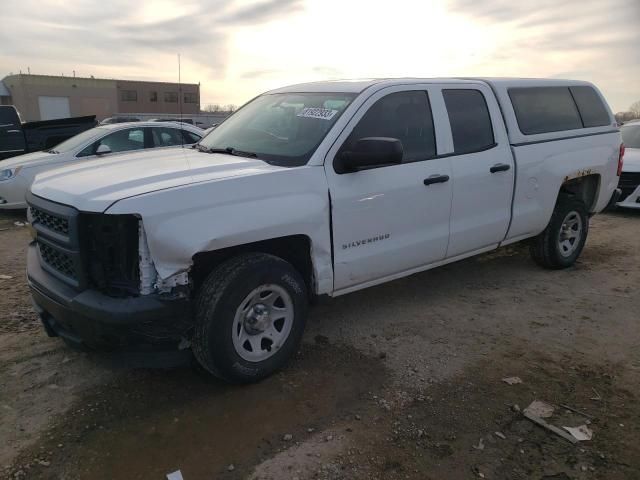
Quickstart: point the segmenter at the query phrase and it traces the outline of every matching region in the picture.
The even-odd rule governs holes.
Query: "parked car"
[[[95,127],[97,123],[94,116],[77,117],[43,121],[39,121],[22,123],[19,114],[13,105],[1,105],[0,110],[0,160],[32,152],[48,149],[61,142],[84,131]],[[0,168],[5,164],[0,161]]]
[[[151,122],[169,122],[184,123],[188,124],[193,125],[194,123],[193,119],[189,118],[172,117],[169,117],[165,118],[155,118],[148,120]]]
[[[214,130],[216,129],[219,124],[215,124],[210,127],[206,129],[205,129],[203,137],[204,136],[205,136]]]
[[[137,117],[127,116],[111,116],[113,117],[108,117],[104,119],[100,122],[100,125],[105,125],[117,123],[123,123],[138,122],[141,120]]]
[[[181,126],[173,123],[140,123],[122,123],[100,126],[83,132],[63,142],[49,150],[19,156],[0,164],[0,209],[26,209],[25,194],[37,174],[66,165],[79,162],[84,164],[91,160],[98,158],[102,160],[121,154],[137,150],[176,147],[191,145],[199,141],[203,134],[201,129],[186,125]]]
[[[619,207],[640,209],[640,121],[634,121],[624,124],[621,128],[622,137],[625,147],[625,156],[620,178],[619,187],[622,192],[617,206]]]
[[[315,295],[337,296],[452,262],[525,239],[530,242],[533,259],[545,268],[559,269],[574,265],[586,242],[590,216],[604,209],[618,183],[617,170],[622,161],[620,131],[600,92],[591,83],[565,80],[499,79],[400,79],[302,84],[274,90],[252,100],[203,138],[194,149],[164,154],[142,153],[132,164],[93,162],[39,175],[27,200],[36,237],[28,252],[28,279],[33,299],[47,332],[88,348],[192,348],[195,357],[210,373],[232,382],[254,382],[274,372],[296,351],[304,331],[308,300]]]

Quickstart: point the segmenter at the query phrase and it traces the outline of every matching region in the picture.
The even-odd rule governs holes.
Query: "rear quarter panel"
[[[598,175],[600,180],[595,203],[587,206],[593,214],[605,208],[618,182],[617,171],[618,156],[621,139],[619,132],[613,132],[568,139],[542,142],[512,147],[516,162],[516,181],[513,208],[513,216],[507,239],[517,239],[538,234],[545,228],[552,214],[561,186],[566,181],[588,175]]]

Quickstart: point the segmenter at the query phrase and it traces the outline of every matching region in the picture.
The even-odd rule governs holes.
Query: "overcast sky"
[[[601,88],[614,111],[626,110],[633,101],[640,100],[640,0],[395,0],[391,2],[370,0],[150,0],[2,0],[2,26],[0,30],[0,76],[30,69],[32,73],[89,76],[129,79],[177,81],[177,53],[182,56],[182,80],[202,84],[201,103],[241,104],[262,91],[287,84],[320,79],[414,76],[519,76],[573,78],[592,81]]]

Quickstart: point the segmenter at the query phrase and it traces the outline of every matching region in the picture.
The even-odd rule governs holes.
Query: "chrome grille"
[[[61,204],[39,197],[35,196],[28,192],[26,197],[29,208],[29,218],[35,231],[40,263],[45,271],[55,276],[60,280],[78,290],[86,289],[86,274],[80,252],[80,231],[79,224],[80,212],[71,206]]]
[[[75,280],[77,279],[77,274],[75,270],[74,262],[71,256],[42,242],[38,243],[42,260],[52,268],[64,275]]]
[[[69,223],[68,219],[57,216],[44,211],[32,206],[31,211],[32,223],[37,223],[50,230],[63,235],[68,236],[69,232]]]

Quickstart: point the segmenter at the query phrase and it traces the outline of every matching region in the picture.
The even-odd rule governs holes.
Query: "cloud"
[[[592,81],[601,87],[612,104],[623,109],[639,97],[640,59],[637,47],[640,42],[640,0],[528,0],[434,0],[427,2],[396,0],[387,8],[362,8],[365,2],[338,0],[142,0],[134,3],[129,0],[2,0],[2,27],[0,31],[0,75],[20,70],[46,74],[71,74],[71,69],[83,76],[173,81],[177,76],[177,54],[181,53],[183,82],[202,82],[202,102],[238,103],[279,85],[331,78],[384,76],[431,75],[568,77]]]
[[[477,60],[476,68],[494,69],[492,75],[546,76],[582,79],[592,81],[602,88],[610,103],[621,109],[635,95],[640,96],[640,90],[635,79],[640,78],[640,55],[637,47],[640,43],[640,2],[636,0],[610,0],[605,2],[578,0],[539,0],[535,2],[518,2],[510,0],[448,0],[447,7],[449,12],[469,18],[472,22],[483,24],[486,28],[505,32],[502,42],[495,44],[491,54]]]
[[[222,17],[220,20],[223,24],[230,25],[250,24],[261,23],[276,18],[280,18],[288,16],[297,11],[301,10],[303,6],[302,0],[268,0],[249,6],[239,8]]]
[[[240,74],[240,78],[245,79],[257,79],[265,77],[271,77],[275,75],[279,75],[285,73],[280,70],[274,69],[262,69],[258,70],[252,70],[244,72]]]
[[[114,70],[126,68],[130,71],[147,72],[149,77],[163,73],[170,64],[172,73],[177,53],[203,76],[222,77],[228,64],[230,38],[235,27],[264,23],[302,9],[302,0],[271,0],[248,4],[241,0],[161,0],[157,2],[132,3],[128,0],[79,0],[67,3],[50,0],[4,0],[9,2],[3,5],[3,27],[0,31],[0,41],[3,46],[0,56],[0,69],[6,63],[24,70],[30,65],[56,65],[55,71],[42,73],[57,73],[62,70],[69,72],[69,67],[79,69],[90,66],[95,69]]]
[[[334,67],[321,65],[322,66],[317,66],[313,67],[312,71],[316,74],[329,78],[335,78],[340,77],[345,75],[340,69]]]

